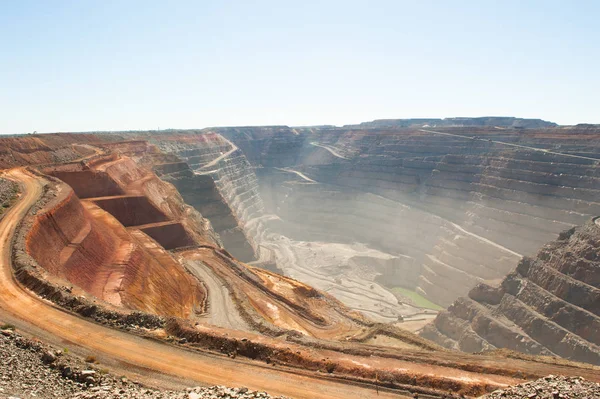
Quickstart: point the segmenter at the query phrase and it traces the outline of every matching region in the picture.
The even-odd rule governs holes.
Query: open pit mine
[[[293,398],[433,398],[474,397],[553,374],[600,383],[600,218],[600,125],[559,126],[540,120],[509,118],[431,119],[379,120],[358,125],[302,127],[272,126],[124,132],[70,133],[13,136],[0,139],[0,318],[3,340],[49,345],[41,357],[53,374],[71,379],[83,390],[82,397],[110,397],[116,374],[160,390],[203,385],[237,386],[236,396],[257,390]],[[83,371],[68,365],[68,358],[88,360]],[[175,397],[201,398],[199,388]],[[16,393],[28,399],[30,393],[18,383]]]

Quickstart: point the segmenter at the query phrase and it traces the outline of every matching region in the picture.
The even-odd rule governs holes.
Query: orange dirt
[[[59,161],[71,161],[89,155],[94,154],[94,150],[85,146],[76,144],[94,143],[98,141],[100,137],[90,134],[46,134],[42,135],[29,135],[21,137],[0,138],[0,169],[8,168],[18,166],[52,163]]]
[[[90,202],[83,204],[65,184],[59,184],[58,199],[36,215],[33,225],[27,236],[27,250],[38,263],[51,274],[62,278],[110,304],[160,314],[187,317],[204,301],[205,294],[199,283],[185,272],[181,266],[170,256],[158,257],[148,251],[112,216]]]

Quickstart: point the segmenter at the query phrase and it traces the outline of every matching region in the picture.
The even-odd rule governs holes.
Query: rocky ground
[[[57,350],[34,340],[27,339],[4,325],[0,332],[0,399],[66,398],[79,399],[146,398],[161,399],[248,399],[252,398],[275,399],[286,399],[282,397],[273,397],[266,393],[253,391],[243,388],[230,388],[221,386],[189,388],[183,391],[169,391],[147,388],[124,377],[116,377],[94,364],[92,358],[88,358],[89,362],[80,361],[63,350]]]
[[[584,399],[600,398],[600,384],[587,381],[580,377],[566,377],[550,375],[541,379],[500,390],[495,391],[481,399]]]
[[[17,193],[17,185],[11,181],[1,178],[0,179],[0,214],[1,216],[5,209],[9,207],[12,201]]]

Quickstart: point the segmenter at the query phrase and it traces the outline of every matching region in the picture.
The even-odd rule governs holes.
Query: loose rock
[[[538,380],[495,391],[483,397],[483,399],[520,399],[524,398],[533,399],[583,399],[600,398],[600,384],[586,381],[581,377],[568,377],[550,375]]]

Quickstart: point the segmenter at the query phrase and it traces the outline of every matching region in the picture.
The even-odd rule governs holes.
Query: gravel
[[[4,209],[8,207],[14,198],[17,192],[17,185],[13,182],[3,178],[0,178],[0,215],[3,213]]]
[[[0,331],[0,399],[51,399],[62,398],[85,399],[147,398],[160,399],[248,399],[252,398],[273,399],[286,399],[280,396],[274,397],[264,392],[253,391],[246,388],[232,388],[221,386],[188,388],[182,391],[172,391],[149,388],[123,377],[116,377],[96,366],[85,362],[60,350],[48,346],[38,341],[27,339],[5,326]]]
[[[589,399],[600,398],[600,383],[586,381],[581,377],[567,377],[550,375],[538,380],[529,382],[504,389],[495,391],[483,397],[485,399]]]

